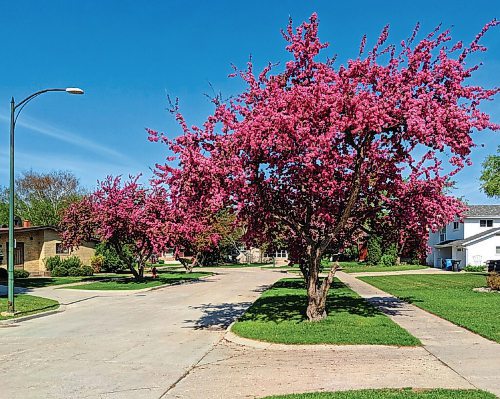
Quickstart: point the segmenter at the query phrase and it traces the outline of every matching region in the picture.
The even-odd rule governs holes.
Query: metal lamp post
[[[14,228],[14,132],[17,119],[23,108],[34,98],[42,94],[49,92],[66,92],[70,94],[84,94],[83,90],[79,88],[54,88],[50,89],[45,89],[32,94],[17,104],[15,102],[12,96],[11,103],[10,139],[10,174],[9,197],[9,215],[8,270],[8,314],[15,314],[14,293],[14,253],[15,249]]]

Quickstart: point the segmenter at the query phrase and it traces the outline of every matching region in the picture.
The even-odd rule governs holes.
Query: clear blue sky
[[[10,96],[20,100],[34,91],[49,87],[79,86],[86,90],[85,96],[70,96],[63,93],[49,93],[31,102],[21,116],[16,131],[16,171],[32,168],[36,170],[67,169],[73,171],[87,188],[91,188],[108,174],[125,174],[143,172],[147,177],[155,163],[164,161],[165,146],[148,142],[144,127],[166,131],[171,136],[179,135],[179,129],[167,109],[166,94],[180,98],[182,110],[191,124],[201,123],[213,108],[203,93],[211,93],[210,83],[226,96],[237,93],[242,86],[237,79],[228,79],[231,62],[243,68],[251,53],[258,68],[270,61],[283,61],[288,58],[280,32],[290,15],[297,24],[316,11],[320,17],[320,39],[330,42],[329,54],[338,54],[339,63],[356,56],[361,36],[366,32],[372,44],[385,24],[391,24],[390,40],[397,43],[410,34],[416,22],[420,21],[426,33],[442,22],[445,27],[454,26],[453,37],[469,43],[486,22],[499,15],[500,7],[498,0],[482,1],[441,0],[423,1],[247,1],[180,1],[94,0],[78,1],[0,0],[0,186],[8,183],[8,120]],[[500,133],[485,132],[476,136],[476,142],[485,144],[473,150],[474,165],[458,175],[456,195],[463,195],[472,203],[494,203],[477,190],[480,166],[486,155],[494,152],[500,141]],[[471,82],[492,86],[500,86],[500,29],[496,28],[488,34],[483,42],[490,50],[481,57],[485,64]],[[492,114],[494,122],[500,123],[500,99],[497,95],[496,101],[482,108]]]

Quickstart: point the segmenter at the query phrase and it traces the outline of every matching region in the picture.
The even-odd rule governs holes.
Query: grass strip
[[[64,287],[64,289],[95,290],[135,290],[173,284],[186,281],[196,280],[202,277],[211,275],[213,273],[200,272],[186,273],[164,272],[159,274],[158,278],[154,279],[150,277],[146,277],[141,281],[135,281],[132,277],[108,279],[87,284],[76,285],[68,287]]]
[[[51,299],[30,295],[23,294],[15,296],[15,307],[17,312],[15,316],[0,316],[0,320],[10,319],[29,315],[56,309],[59,307],[59,303],[56,301]],[[7,303],[8,301],[6,296],[2,296],[0,299],[0,308],[3,312],[7,310]]]
[[[307,320],[305,315],[307,296],[302,279],[281,279],[262,295],[232,327],[232,331],[239,336],[262,341],[289,344],[372,344],[406,346],[420,345],[420,341],[395,323],[381,312],[336,279],[328,296],[327,307],[328,317],[322,321],[312,323]]]
[[[269,396],[263,399],[451,399],[495,399],[495,395],[481,390],[461,390],[439,389],[419,389],[406,388],[402,389],[375,389],[333,392],[309,393],[274,396]]]

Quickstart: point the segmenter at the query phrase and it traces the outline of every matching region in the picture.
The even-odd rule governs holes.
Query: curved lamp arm
[[[36,97],[47,92],[60,92],[64,91],[70,94],[84,94],[83,90],[79,88],[53,88],[49,89],[44,89],[32,94],[14,106],[14,113],[17,109],[17,113],[14,119],[14,124],[16,123],[19,115],[26,104]]]

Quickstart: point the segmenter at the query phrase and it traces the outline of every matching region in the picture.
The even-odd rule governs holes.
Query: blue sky
[[[0,1],[0,185],[8,184],[8,122],[10,96],[20,100],[34,91],[49,87],[79,86],[87,92],[84,96],[71,96],[64,93],[49,93],[31,102],[20,117],[16,130],[16,171],[32,168],[36,170],[69,169],[78,176],[84,186],[91,188],[108,174],[152,174],[149,169],[166,158],[165,146],[148,142],[144,127],[165,131],[172,137],[179,134],[179,129],[167,109],[166,94],[180,98],[181,109],[191,124],[199,124],[213,109],[204,94],[211,92],[210,84],[226,96],[236,93],[243,87],[237,79],[228,79],[231,62],[243,68],[251,53],[257,68],[269,62],[282,62],[288,58],[279,29],[286,26],[289,15],[298,23],[317,11],[320,19],[320,38],[330,43],[329,54],[338,54],[339,63],[356,56],[361,36],[367,32],[369,44],[374,41],[385,24],[391,24],[390,41],[398,43],[409,35],[418,20],[422,23],[422,32],[428,32],[441,22],[446,27],[453,26],[453,37],[469,43],[487,21],[500,17],[498,0],[482,1],[332,1],[253,1],[249,2],[219,1],[130,1],[126,0]],[[479,146],[473,150],[473,166],[457,175],[457,195],[463,195],[472,203],[495,203],[478,190],[479,167],[486,155],[494,153],[500,141],[500,133],[485,132],[474,136]],[[500,86],[500,28],[489,31],[483,42],[490,50],[480,56],[485,64],[470,82],[491,86]],[[500,123],[500,99],[498,95],[496,100],[482,108],[491,114],[495,122]]]

